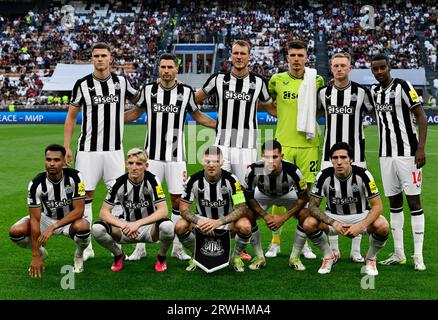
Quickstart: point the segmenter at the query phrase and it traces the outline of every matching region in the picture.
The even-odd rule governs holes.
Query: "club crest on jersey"
[[[178,94],[177,97],[178,102],[179,101],[183,101],[184,97],[183,98],[183,94]]]
[[[148,195],[150,194],[150,192],[148,188],[146,187],[148,186],[144,186],[143,190],[143,194]]]
[[[202,245],[200,250],[204,255],[209,256],[219,256],[223,254],[224,252],[224,248],[221,239],[217,239],[208,237],[206,237],[203,244]]]
[[[389,96],[391,98],[395,98],[396,96],[396,95],[395,91],[390,91]]]
[[[350,101],[357,101],[358,98],[356,94],[352,94],[350,99],[352,100]]]
[[[249,87],[251,90],[255,90],[256,88],[256,84],[253,82],[251,82],[249,86]]]
[[[117,103],[120,101],[119,96],[117,96],[112,94],[108,96],[94,96],[92,97],[93,103],[94,105],[101,104],[113,103]]]
[[[221,193],[224,193],[222,194],[227,193],[228,193],[228,188],[226,186],[222,186],[221,189]]]
[[[355,183],[353,184],[352,185],[352,191],[355,192],[359,192],[359,188],[357,184]]]
[[[120,83],[116,82],[114,85],[115,90],[120,90],[121,88]]]
[[[65,188],[65,192],[68,196],[68,194],[72,194],[73,192],[73,190],[71,186],[69,185],[68,184]]]

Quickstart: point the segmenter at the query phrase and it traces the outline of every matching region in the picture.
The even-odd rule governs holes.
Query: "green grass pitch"
[[[63,237],[52,237],[47,244],[49,256],[46,262],[46,271],[42,279],[30,279],[27,271],[31,258],[30,251],[18,247],[8,239],[9,227],[27,213],[26,198],[28,181],[37,173],[44,170],[43,149],[49,143],[63,143],[63,125],[1,125],[0,130],[0,153],[1,157],[0,186],[0,299],[61,299],[65,300],[84,299],[173,300],[182,299],[259,300],[360,299],[438,299],[438,251],[436,247],[438,239],[438,199],[436,192],[438,177],[438,128],[428,127],[427,162],[423,172],[423,187],[422,202],[426,218],[424,259],[427,267],[425,272],[414,272],[412,259],[413,247],[410,219],[406,205],[405,222],[405,245],[408,262],[403,266],[379,266],[379,275],[374,282],[374,289],[361,289],[361,266],[348,260],[351,243],[348,239],[340,237],[340,248],[343,256],[330,275],[323,276],[316,274],[321,262],[319,252],[317,260],[302,260],[308,270],[298,273],[287,267],[296,221],[289,221],[283,230],[281,253],[278,258],[269,260],[265,269],[254,272],[247,270],[241,274],[235,273],[230,267],[211,274],[206,274],[201,269],[189,274],[184,269],[187,263],[172,258],[168,259],[168,271],[163,274],[156,274],[153,269],[158,245],[147,244],[148,257],[138,262],[125,262],[123,272],[114,273],[109,270],[113,259],[109,253],[93,241],[96,257],[85,263],[85,271],[74,278],[74,290],[66,290],[61,287],[62,277],[61,266],[72,264],[75,243]],[[367,163],[377,182],[378,187],[383,195],[377,153],[378,139],[376,126],[366,129]],[[125,127],[125,151],[132,147],[143,145],[145,130],[143,125],[130,125]],[[97,189],[94,204],[94,221],[97,217],[106,190],[101,183]],[[264,251],[268,246],[271,236],[263,222],[259,221]],[[391,236],[386,246],[379,254],[378,258],[383,259],[392,251],[393,244]],[[386,198],[382,197],[384,205],[384,214],[389,220],[389,206]],[[366,253],[368,246],[368,236],[362,239],[362,254]],[[208,144],[202,134],[198,134],[198,147]],[[188,165],[189,175],[199,169],[199,165]],[[134,248],[129,245],[124,247],[128,255]],[[261,126],[262,130],[273,130],[273,126]],[[79,128],[75,129],[74,144],[79,133]],[[196,149],[189,145],[187,151],[192,152]],[[193,134],[188,141],[195,141]]]

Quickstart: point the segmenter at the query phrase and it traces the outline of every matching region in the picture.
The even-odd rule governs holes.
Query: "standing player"
[[[276,116],[278,120],[275,137],[283,147],[284,159],[293,163],[299,167],[307,184],[307,188],[309,193],[315,180],[315,177],[319,170],[319,134],[316,122],[316,104],[317,90],[324,86],[324,80],[321,76],[316,74],[316,70],[304,67],[308,59],[307,48],[307,44],[299,40],[295,40],[289,43],[287,59],[289,66],[289,71],[280,73],[273,75],[269,83],[269,91],[276,103]],[[266,257],[276,257],[280,250],[280,240],[281,229],[273,232],[272,239],[269,249],[266,253]],[[307,115],[308,119],[303,122],[314,122],[312,135],[298,128],[298,121],[302,122],[303,115]],[[307,245],[303,249],[303,255],[309,259],[315,259],[316,257]],[[272,213],[278,215],[283,214],[286,210],[282,207],[273,206]],[[313,101],[306,101],[308,96]]]
[[[277,230],[289,219],[294,216],[299,220],[292,250],[289,261],[289,264],[293,269],[301,271],[306,269],[301,262],[299,257],[307,237],[302,227],[302,223],[308,215],[308,210],[304,208],[308,200],[308,196],[306,188],[306,182],[299,168],[294,164],[283,160],[282,146],[277,140],[265,141],[262,147],[262,160],[252,164],[248,169],[245,192],[246,200],[249,207],[256,214],[252,216],[255,219],[262,217],[270,229]],[[254,267],[259,268],[265,264],[260,238],[253,242],[256,255],[253,262]],[[288,211],[284,214],[280,216],[272,216],[265,211],[273,205],[278,205],[286,207]]]
[[[178,59],[173,54],[165,53],[159,57],[159,83],[154,82],[145,85],[141,91],[141,95],[136,107],[125,113],[125,121],[129,122],[140,117],[146,110],[147,116],[147,133],[145,141],[145,148],[149,155],[149,170],[161,180],[165,178],[171,198],[172,208],[172,221],[175,225],[180,218],[179,203],[187,175],[185,159],[184,126],[187,112],[199,123],[210,128],[215,128],[217,122],[200,111],[195,102],[192,88],[181,83],[177,84],[175,79],[178,72]],[[191,258],[183,251],[180,241],[175,237],[172,253],[173,256],[181,260],[187,260]],[[144,250],[144,245],[138,244],[135,251]]]
[[[257,131],[258,127],[257,116],[257,107],[258,101],[264,106],[269,106],[272,100],[269,94],[266,80],[262,77],[249,71],[249,65],[251,47],[247,41],[237,40],[232,44],[232,68],[230,72],[213,74],[196,93],[196,102],[200,105],[208,96],[214,96],[218,104],[216,135],[215,145],[219,146],[223,152],[224,160],[223,169],[231,172],[236,175],[239,181],[244,181],[247,167],[257,160]],[[250,256],[244,253],[244,259],[249,260]],[[258,231],[253,229],[253,234]]]
[[[355,165],[366,168],[365,155],[365,141],[362,123],[364,114],[372,111],[374,107],[371,92],[366,88],[355,82],[349,80],[349,74],[352,69],[351,62],[351,56],[347,53],[336,53],[331,60],[331,71],[334,77],[333,83],[321,89],[318,94],[318,101],[324,109],[326,122],[321,170],[331,166],[329,153],[330,149],[335,143],[343,141],[348,143],[353,148],[353,154],[352,158]],[[351,259],[355,262],[361,263],[365,259],[361,256],[360,249],[361,234],[358,237],[353,239],[350,255]],[[338,256],[340,256],[337,235],[329,238],[331,246]]]
[[[11,240],[21,247],[32,249],[32,260],[29,270],[30,277],[41,277],[44,270],[44,259],[47,255],[45,244],[52,235],[63,235],[74,240],[77,246],[74,256],[74,272],[79,273],[83,271],[83,252],[90,242],[90,226],[87,220],[83,218],[85,193],[84,185],[80,173],[75,169],[64,168],[66,151],[62,145],[52,144],[45,148],[45,163],[46,171],[39,174],[29,183],[28,192],[28,198],[29,216],[24,217],[11,227],[9,232]]]
[[[317,273],[323,274],[330,273],[333,265],[337,262],[338,258],[329,246],[326,234],[340,234],[352,238],[367,231],[370,236],[369,240],[370,246],[365,259],[365,271],[368,275],[377,276],[378,272],[376,265],[376,256],[379,250],[384,247],[389,233],[389,227],[385,218],[381,215],[382,209],[382,204],[379,193],[373,177],[369,171],[365,169],[352,164],[353,160],[353,149],[345,142],[334,143],[329,152],[329,156],[333,166],[322,170],[318,175],[309,200],[309,208],[311,216],[305,220],[303,226],[307,235],[324,255],[323,263]],[[324,196],[328,199],[325,212],[320,210],[321,201]]]
[[[224,161],[221,149],[216,146],[211,146],[204,151],[202,163],[204,169],[192,175],[187,181],[180,203],[180,210],[182,218],[176,225],[176,233],[183,245],[192,252],[194,252],[195,238],[193,230],[196,226],[202,232],[206,234],[210,234],[216,229],[227,228],[236,235],[236,240],[235,247],[232,259],[232,263],[236,272],[244,272],[244,264],[240,255],[250,241],[251,235],[251,224],[247,216],[249,213],[245,203],[245,198],[240,184],[237,178],[229,172],[222,169]],[[186,270],[191,271],[195,270],[196,266],[192,258]],[[190,207],[195,199],[197,213],[191,212]]]
[[[151,243],[160,241],[160,245],[155,266],[155,272],[163,272],[167,270],[166,253],[174,237],[174,226],[168,218],[166,199],[159,180],[151,173],[147,171],[148,165],[148,159],[145,150],[134,148],[128,151],[126,165],[129,172],[117,178],[100,211],[100,220],[93,224],[93,235],[98,243],[113,253],[114,261],[111,271],[121,271],[125,255],[118,245],[128,243],[146,242]],[[111,214],[116,203],[121,203],[124,210],[122,217],[116,217]]]
[[[66,163],[70,163],[72,159],[72,152],[70,148],[71,141],[79,111],[82,111],[82,119],[81,134],[78,140],[76,163],[75,167],[83,174],[86,192],[85,209],[85,217],[92,225],[92,202],[94,195],[94,191],[99,180],[103,178],[107,188],[111,187],[115,179],[124,173],[123,133],[125,100],[128,99],[134,102],[138,99],[139,92],[133,88],[127,79],[110,72],[110,65],[112,61],[111,50],[107,44],[97,42],[92,49],[92,60],[95,71],[76,82],[72,92],[71,102],[65,122],[64,133],[64,146],[66,150]],[[95,256],[91,243],[84,253],[84,261]],[[120,206],[117,211],[121,212]]]
[[[380,142],[379,153],[382,178],[385,194],[389,199],[390,205],[391,225],[394,241],[394,253],[386,260],[380,263],[386,265],[406,263],[406,257],[404,252],[403,235],[404,216],[403,211],[403,190],[410,209],[414,243],[414,270],[423,271],[426,267],[423,261],[424,221],[424,215],[420,200],[422,177],[422,168],[425,163],[425,147],[427,131],[427,121],[417,93],[410,83],[401,79],[391,77],[389,58],[381,53],[372,58],[371,67],[372,72],[379,84],[372,86],[372,92],[374,97],[377,115]],[[418,140],[414,118],[419,127],[419,138]]]

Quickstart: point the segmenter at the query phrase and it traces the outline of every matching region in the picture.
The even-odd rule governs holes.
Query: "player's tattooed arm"
[[[257,200],[255,200],[255,199],[251,193],[245,190],[244,191],[246,202],[249,208],[254,212],[264,218],[264,217],[269,214],[264,210],[261,207]]]
[[[309,209],[311,216],[312,216],[318,220],[328,225],[331,225],[336,221],[325,214],[325,213],[320,210],[320,207],[321,199],[313,196],[310,196],[309,205]]]
[[[224,217],[220,218],[222,225],[225,225],[231,222],[237,221],[239,219],[244,216],[245,216],[247,208],[245,204],[243,203],[241,203],[237,205],[234,211]]]
[[[192,223],[197,224],[200,218],[197,214],[191,211],[189,207],[182,211],[181,211],[180,215],[186,220]]]

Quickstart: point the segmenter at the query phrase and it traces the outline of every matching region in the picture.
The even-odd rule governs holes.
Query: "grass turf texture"
[[[365,290],[361,288],[361,265],[349,261],[351,241],[340,236],[340,248],[343,256],[330,275],[316,274],[321,262],[321,254],[314,248],[318,256],[316,260],[302,260],[308,269],[303,272],[294,271],[287,266],[296,223],[293,219],[287,222],[282,234],[282,251],[278,258],[268,259],[266,269],[251,272],[247,267],[244,273],[236,273],[230,267],[208,275],[200,269],[190,274],[184,270],[188,263],[168,257],[168,271],[160,275],[153,271],[158,245],[147,244],[148,257],[138,262],[125,262],[123,271],[115,273],[110,271],[112,256],[93,240],[96,257],[85,263],[85,272],[75,277],[75,290],[65,290],[61,288],[62,275],[61,266],[73,264],[74,242],[61,236],[51,238],[47,245],[49,256],[45,263],[46,270],[42,279],[30,279],[27,271],[31,258],[30,251],[18,247],[8,239],[8,228],[27,213],[26,198],[28,181],[44,168],[43,148],[50,143],[62,143],[63,125],[2,125],[0,129],[1,180],[0,191],[0,299],[153,299],[157,300],[174,299],[218,299],[229,300],[246,299],[250,300],[265,299],[279,300],[340,299],[438,299],[438,252],[435,248],[438,238],[438,218],[434,209],[438,207],[438,199],[434,193],[438,177],[438,128],[429,127],[427,150],[427,163],[423,173],[423,187],[422,202],[426,218],[425,244],[424,257],[427,268],[425,272],[414,272],[412,260],[413,247],[410,217],[405,204],[405,249],[408,260],[407,265],[379,266],[379,274],[374,283],[375,290]],[[378,142],[377,127],[366,128],[367,148],[367,162],[383,196],[377,152]],[[143,125],[130,125],[125,127],[125,151],[132,147],[143,145],[145,130]],[[93,206],[94,220],[98,219],[98,213],[106,192],[102,182],[97,189]],[[264,223],[259,220],[264,252],[268,247],[271,235]],[[386,247],[377,255],[380,260],[385,259],[392,250],[393,242],[391,236]],[[384,216],[389,220],[389,202],[383,195]],[[361,248],[364,255],[368,247],[368,236],[364,236]],[[187,166],[190,175],[201,168],[199,164]],[[130,254],[134,245],[125,245],[126,252]],[[75,145],[79,132],[78,127],[73,138]],[[274,130],[273,126],[261,126],[265,129]],[[197,145],[206,145],[204,140]]]

